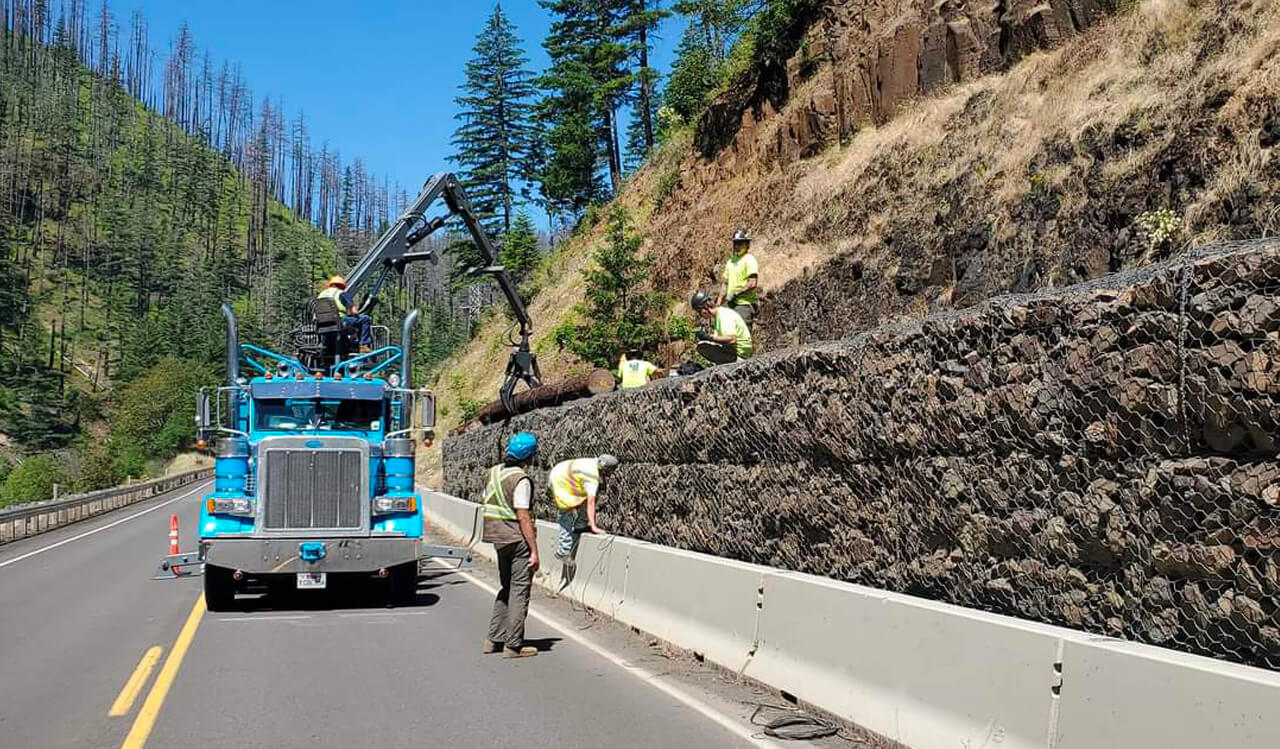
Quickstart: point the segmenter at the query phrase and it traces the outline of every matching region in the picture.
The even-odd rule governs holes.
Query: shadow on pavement
[[[394,599],[387,580],[351,579],[331,578],[329,587],[323,590],[298,590],[284,583],[255,587],[239,595],[231,611],[249,612],[324,611],[346,611],[364,609],[414,609],[435,606],[442,598],[430,590],[458,584],[466,584],[463,580],[437,581],[429,577],[419,580],[414,596],[400,600]]]
[[[554,637],[548,637],[544,638],[525,638],[524,644],[535,648],[541,653],[549,652],[564,638]]]

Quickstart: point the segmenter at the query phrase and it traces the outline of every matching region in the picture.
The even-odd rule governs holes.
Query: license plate
[[[321,572],[304,572],[296,574],[296,585],[297,589],[325,589],[327,582],[327,573]]]

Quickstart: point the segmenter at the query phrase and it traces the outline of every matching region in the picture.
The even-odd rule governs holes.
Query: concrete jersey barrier
[[[615,536],[582,536],[576,556],[576,574],[570,579],[551,553],[557,526],[539,521],[539,545],[542,564],[536,583],[622,622],[884,736],[917,749],[981,747],[1058,749],[1252,747],[1280,747],[1280,673],[793,572],[739,562]],[[424,491],[427,514],[443,533],[472,541],[479,555],[494,559],[492,546],[478,542],[482,507],[445,494]]]

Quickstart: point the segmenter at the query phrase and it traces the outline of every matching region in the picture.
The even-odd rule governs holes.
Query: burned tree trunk
[[[597,369],[585,374],[518,393],[513,397],[514,415],[614,390],[616,385],[614,376],[605,369]],[[467,431],[473,424],[490,424],[507,417],[507,413],[500,400],[495,400],[479,410],[472,421],[459,427],[459,432]]]

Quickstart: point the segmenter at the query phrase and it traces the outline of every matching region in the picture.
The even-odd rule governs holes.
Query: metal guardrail
[[[213,468],[205,468],[134,484],[72,496],[52,501],[22,505],[0,510],[0,544],[31,536],[149,499],[172,490],[213,476]]]

